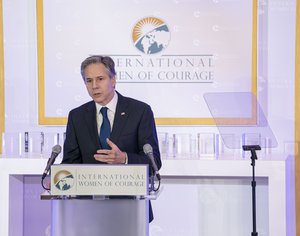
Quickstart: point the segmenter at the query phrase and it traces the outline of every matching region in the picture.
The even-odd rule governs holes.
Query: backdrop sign
[[[63,123],[70,110],[90,100],[80,74],[80,63],[87,57],[94,54],[107,55],[113,57],[116,63],[117,77],[117,90],[123,94],[149,103],[153,109],[157,120],[157,124],[180,124],[202,124],[212,119],[203,98],[204,92],[255,92],[256,86],[255,66],[252,59],[257,57],[251,40],[255,37],[256,27],[252,22],[256,15],[253,11],[256,3],[252,0],[231,2],[227,1],[213,1],[209,0],[199,1],[188,0],[184,1],[127,1],[119,0],[105,1],[93,0],[87,1],[73,0],[59,1],[39,0],[37,8],[38,17],[39,65],[40,119],[41,123],[49,124],[58,119]],[[71,5],[72,11],[68,12]],[[188,121],[193,118],[193,122]]]

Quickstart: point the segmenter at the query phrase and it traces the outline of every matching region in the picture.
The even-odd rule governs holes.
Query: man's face
[[[116,81],[116,77],[110,78],[108,72],[108,71],[103,64],[99,63],[95,64],[91,64],[86,67],[84,71],[85,79],[85,83],[89,94],[96,103],[98,103],[103,106],[110,102],[114,95]]]

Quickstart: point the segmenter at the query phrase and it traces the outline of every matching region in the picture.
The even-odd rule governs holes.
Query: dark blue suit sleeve
[[[82,163],[82,161],[80,149],[76,135],[76,132],[72,117],[72,113],[70,112],[68,117],[68,121],[66,131],[66,139],[64,143],[63,153],[63,157],[62,164],[73,163]]]
[[[154,158],[157,165],[158,169],[160,169],[162,164],[161,161],[159,149],[158,142],[156,127],[153,113],[150,106],[146,105],[143,112],[139,123],[137,132],[138,132],[137,136],[138,138],[137,142],[139,153],[127,153],[128,155],[128,163],[131,164],[149,164],[151,167],[151,163],[148,157],[144,154],[143,150],[143,146],[147,143],[151,145],[153,149]]]

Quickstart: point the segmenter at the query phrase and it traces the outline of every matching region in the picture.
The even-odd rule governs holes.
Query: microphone
[[[61,147],[60,145],[56,145],[52,148],[52,152],[50,158],[48,160],[47,165],[43,173],[42,178],[43,179],[45,178],[50,169],[50,168],[53,164],[56,158],[60,153],[62,148]]]
[[[159,181],[161,180],[160,174],[159,174],[157,166],[155,161],[154,158],[152,146],[149,144],[145,144],[143,147],[143,149],[144,153],[148,156],[151,161],[153,169],[154,169],[154,172],[156,176]]]

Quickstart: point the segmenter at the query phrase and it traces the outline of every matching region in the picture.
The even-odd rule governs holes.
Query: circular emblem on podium
[[[68,190],[73,186],[74,182],[74,177],[70,172],[65,170],[60,170],[62,171],[57,172],[55,176],[54,177],[54,183],[56,188],[62,191],[64,191]]]
[[[132,32],[132,36],[133,42],[136,48],[140,51],[145,54],[153,54],[158,53],[165,49],[168,45],[170,41],[170,32],[168,27],[164,21],[158,18],[154,17],[146,17],[139,20],[134,26]]]

